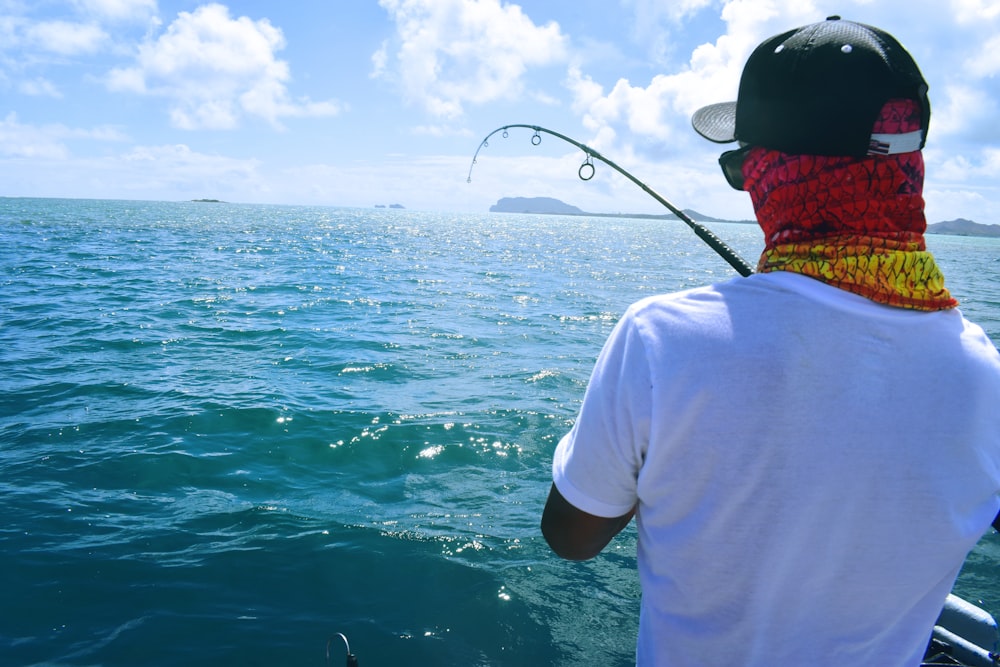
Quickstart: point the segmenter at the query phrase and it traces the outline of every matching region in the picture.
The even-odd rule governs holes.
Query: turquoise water
[[[732,277],[733,271],[680,223],[644,220],[414,213],[409,211],[80,200],[0,199],[0,495],[2,499],[0,665],[325,665],[327,639],[344,632],[363,665],[632,665],[639,595],[631,530],[595,561],[575,565],[552,557],[537,530],[555,444],[572,422],[596,354],[620,313],[638,297]],[[930,243],[966,313],[1000,342],[1000,242],[932,235]],[[1000,537],[990,534],[970,556],[957,591],[1000,614]],[[718,224],[713,231],[750,259],[759,253],[759,231],[750,225]],[[344,643],[334,640],[331,664],[343,664]]]

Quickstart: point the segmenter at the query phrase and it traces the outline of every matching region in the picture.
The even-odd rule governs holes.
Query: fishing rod
[[[471,184],[471,175],[481,149],[488,146],[489,138],[500,132],[505,139],[509,136],[508,130],[512,128],[525,128],[535,131],[530,140],[535,147],[541,143],[541,133],[552,135],[577,147],[583,151],[586,157],[577,174],[581,180],[588,181],[595,176],[594,159],[600,160],[627,178],[660,203],[686,224],[706,243],[724,259],[742,276],[749,276],[755,270],[730,247],[704,226],[696,222],[689,216],[630,173],[592,148],[560,133],[536,125],[518,124],[509,124],[496,129],[484,138],[474,154],[467,179]]]

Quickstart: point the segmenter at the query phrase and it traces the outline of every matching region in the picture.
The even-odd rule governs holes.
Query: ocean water
[[[574,565],[551,556],[538,531],[553,448],[574,419],[594,358],[622,310],[639,297],[728,278],[736,274],[681,223],[650,220],[213,204],[0,198],[0,430],[0,664],[69,666],[343,665],[346,636],[361,665],[633,665],[639,596],[631,528],[594,561]],[[1000,342],[1000,240],[928,236],[963,310]],[[1000,536],[990,533],[969,557],[956,591],[1000,615]],[[752,225],[716,224],[713,230],[748,259],[759,254],[759,231]]]

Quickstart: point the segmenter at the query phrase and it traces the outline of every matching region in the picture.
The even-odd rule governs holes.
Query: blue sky
[[[215,3],[173,0],[0,0],[0,195],[171,200],[214,198],[240,202],[372,207],[395,203],[417,210],[483,212],[503,196],[551,196],[593,212],[663,212],[652,199],[599,163],[595,178],[584,184],[576,176],[583,154],[550,136],[534,147],[529,130],[491,139],[466,183],[472,156],[484,137],[502,124],[525,123],[548,127],[594,147],[680,207],[733,219],[753,218],[747,196],[726,187],[715,163],[720,150],[690,130],[690,114],[703,104],[734,99],[742,64],[754,46],[769,35],[835,14],[890,30],[914,55],[930,85],[933,114],[928,145],[925,195],[929,222],[965,217],[984,223],[1000,223],[1000,0],[841,0],[835,4],[800,0],[545,0],[505,3],[498,0],[343,0]]]

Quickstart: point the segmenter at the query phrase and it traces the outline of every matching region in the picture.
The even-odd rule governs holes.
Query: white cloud
[[[78,23],[60,20],[32,23],[25,31],[27,40],[37,48],[42,50],[64,55],[71,55],[93,53],[101,49],[109,40],[107,33],[99,25],[87,23]]]
[[[130,199],[171,200],[209,197],[238,201],[254,201],[253,196],[267,198],[268,185],[259,174],[260,163],[256,160],[238,159],[198,152],[183,144],[133,147],[126,153],[87,158],[67,157],[55,165],[49,160],[25,160],[0,151],[0,176],[6,184],[7,191],[19,196],[98,197]],[[2,142],[4,124],[0,122],[0,142]]]
[[[379,78],[386,74],[388,67],[388,52],[389,46],[388,42],[383,42],[382,46],[375,52],[371,55],[372,65],[372,71],[370,75],[373,78]]]
[[[445,137],[455,136],[473,138],[473,133],[466,128],[459,128],[449,124],[442,124],[440,125],[428,125],[414,126],[412,130],[413,134],[418,136]]]
[[[134,66],[115,69],[108,73],[106,83],[110,90],[162,96],[170,101],[169,115],[173,124],[181,129],[229,129],[237,127],[243,115],[258,117],[280,127],[280,118],[300,116],[330,116],[341,112],[341,105],[335,101],[314,102],[308,99],[292,100],[285,85],[291,78],[288,63],[275,57],[275,53],[286,46],[282,32],[265,19],[255,21],[245,16],[233,20],[224,5],[211,4],[200,7],[192,13],[182,12],[161,36],[140,45]]]
[[[713,4],[712,0],[680,0],[673,2],[664,2],[660,0],[623,0],[622,4],[631,11],[633,37],[640,43],[645,45],[646,50],[654,61],[662,63],[668,60],[667,55],[673,52],[676,42],[673,33],[679,28],[682,20]]]
[[[0,15],[0,51],[5,50],[13,50],[20,46],[21,41],[20,32],[23,21],[17,17],[9,15]]]
[[[523,91],[525,74],[529,68],[564,63],[568,56],[567,39],[554,21],[542,26],[535,25],[517,5],[501,4],[500,0],[379,0],[396,24],[398,39],[394,45],[386,44],[372,56],[375,77],[393,77],[410,102],[420,105],[433,116],[450,119],[461,117],[465,104],[479,104],[515,97]],[[390,61],[390,51],[394,48],[394,59]]]
[[[1000,148],[993,146],[987,146],[979,149],[969,154],[955,155],[942,151],[927,151],[925,156],[928,163],[928,170],[937,183],[946,183],[953,187],[964,184],[968,185],[985,182],[990,183],[992,188],[1000,190],[1000,185],[995,184],[995,176],[1000,168]]]
[[[246,160],[200,153],[183,144],[172,145],[137,146],[112,161],[115,170],[122,168],[133,168],[140,163],[145,177],[132,186],[150,190],[161,189],[165,191],[172,189],[193,192],[209,189],[213,191],[234,191],[237,187],[244,188],[258,183],[257,171],[260,165],[259,161],[252,159]]]
[[[122,141],[126,138],[116,129],[102,125],[91,129],[71,128],[61,124],[39,125],[21,123],[16,113],[11,112],[0,121],[0,156],[20,158],[33,158],[47,160],[64,160],[70,157],[70,151],[64,142],[74,139],[105,141]]]
[[[995,142],[1000,140],[1000,130],[997,126],[995,120],[1000,111],[997,90],[993,90],[971,81],[963,82],[959,80],[953,84],[946,85],[943,90],[939,90],[932,106],[933,111],[928,146],[935,147],[944,141],[961,142],[974,147],[986,142]]]
[[[584,126],[597,134],[622,123],[633,133],[661,140],[665,140],[670,134],[669,126],[663,117],[663,112],[670,102],[666,98],[667,91],[660,85],[667,80],[663,77],[658,77],[646,88],[632,86],[626,79],[619,80],[607,95],[594,96],[594,82],[581,80],[573,84],[577,92],[590,98],[590,104],[578,99],[573,106],[581,107],[586,105],[587,110],[583,118]]]
[[[62,98],[62,94],[52,82],[41,77],[31,80],[23,80],[18,85],[18,90],[23,94],[31,96],[48,97],[56,99]]]
[[[982,45],[973,56],[968,59],[965,64],[964,70],[966,74],[976,77],[992,77],[1000,72],[1000,39],[1000,35],[995,35],[984,43]]]
[[[1000,18],[1000,4],[994,0],[952,0],[950,4],[950,10],[956,21],[961,24],[976,24],[985,21],[990,21]]]
[[[0,155],[19,158],[62,159],[68,156],[68,149],[59,139],[58,132],[21,124],[15,113],[11,112],[0,122]]]
[[[146,20],[157,14],[157,0],[74,0],[73,4],[77,6],[81,12],[112,21],[127,21]]]

